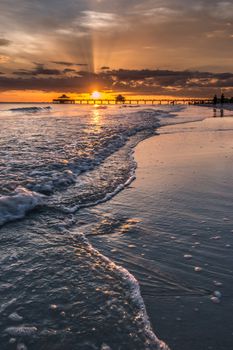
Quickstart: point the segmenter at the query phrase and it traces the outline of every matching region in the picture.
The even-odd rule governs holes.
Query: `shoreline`
[[[210,153],[213,157],[212,167],[216,165],[216,156],[220,158],[219,162],[226,167],[228,162],[222,140],[232,143],[232,134],[229,140],[227,135],[217,135],[212,141],[212,130],[217,128],[222,132],[222,123],[228,123],[231,118],[219,119],[209,118],[198,122],[194,121],[199,112],[203,117],[207,110],[196,109],[190,114],[192,122],[175,124],[156,129],[161,133],[155,137],[149,136],[130,149],[137,162],[137,178],[133,183],[110,200],[96,206],[62,216],[63,222],[55,215],[50,216],[51,212],[46,213],[47,219],[38,212],[37,218],[30,214],[25,220],[3,227],[3,233],[7,234],[13,228],[10,237],[19,234],[22,247],[31,247],[19,253],[33,256],[33,252],[38,252],[38,243],[44,248],[44,235],[48,236],[48,241],[56,243],[59,252],[61,247],[65,248],[64,254],[59,255],[59,262],[63,258],[64,267],[70,259],[70,274],[63,271],[64,283],[70,280],[76,284],[76,295],[80,290],[78,284],[82,275],[87,283],[81,286],[81,291],[87,289],[87,298],[81,298],[84,309],[92,316],[92,310],[88,303],[89,295],[98,302],[99,288],[105,285],[110,292],[121,286],[120,295],[127,295],[129,286],[122,278],[122,284],[114,283],[108,285],[108,276],[112,281],[113,275],[103,265],[106,261],[110,268],[117,265],[120,271],[127,271],[126,282],[132,274],[137,280],[133,285],[138,293],[137,285],[139,280],[143,306],[146,303],[147,313],[156,335],[170,345],[172,350],[196,350],[191,347],[194,337],[187,325],[194,309],[196,313],[195,323],[200,317],[200,301],[210,312],[219,310],[213,304],[209,305],[214,282],[213,271],[208,276],[206,265],[209,252],[213,255],[218,268],[222,269],[222,255],[231,251],[229,247],[219,249],[216,244],[221,243],[220,230],[217,236],[210,236],[211,241],[201,243],[195,231],[198,227],[193,231],[193,224],[203,225],[204,219],[195,206],[196,200],[192,203],[193,192],[187,197],[188,186],[184,192],[187,180],[193,181],[194,177],[187,165],[195,171],[205,168]],[[219,307],[226,307],[231,311],[225,297],[225,293],[232,292],[226,271],[218,277],[224,284],[224,289],[219,289],[224,292],[224,303]],[[78,248],[75,237],[80,238],[79,232],[83,230],[92,246],[81,247],[86,240],[82,238]],[[123,328],[131,327],[138,316],[135,311],[129,318]],[[54,255],[49,253],[48,260],[42,259],[45,272],[51,264]],[[110,314],[116,324],[121,323],[123,317],[112,317],[111,304],[103,302],[104,307],[110,307]],[[229,204],[225,194],[229,194],[231,190],[227,189],[224,193],[224,208],[228,211]],[[196,212],[194,216],[197,220],[193,220],[193,212],[186,212],[190,204]],[[197,155],[188,145],[199,145]],[[80,250],[80,257],[72,252],[73,245]],[[114,303],[124,306],[128,303],[121,304],[121,298],[115,298]],[[203,146],[210,145],[207,154],[203,154]],[[122,341],[121,337],[115,333],[114,342]],[[203,327],[208,323],[205,309]],[[193,257],[188,261],[183,257],[189,253]],[[127,157],[122,157],[119,164],[125,164]],[[109,337],[110,345],[113,340],[110,326]],[[97,332],[93,337],[94,344],[99,338]],[[164,123],[170,122],[171,117],[164,117]],[[222,176],[217,167],[213,174]],[[210,183],[211,179],[209,172],[204,173]],[[194,266],[199,266],[200,273],[194,272]],[[36,220],[36,230],[30,230]],[[206,200],[199,195],[200,203]],[[197,334],[202,342],[202,337],[197,329]],[[91,287],[93,283],[97,287],[96,291]],[[181,113],[180,122],[186,113]],[[18,242],[13,239],[13,243],[18,247]],[[180,136],[182,130],[189,131]],[[71,300],[67,298],[63,307]],[[225,239],[225,246],[231,244]],[[204,253],[204,259],[200,254],[202,249]],[[60,285],[60,277],[55,285]],[[46,301],[54,306],[54,301]],[[189,132],[196,128],[197,133]],[[203,161],[200,168],[199,158]],[[232,223],[225,221],[224,226]],[[137,331],[134,338],[141,334]],[[213,230],[217,230],[216,221]],[[203,341],[206,350],[208,344]],[[218,230],[223,225],[221,220]],[[41,292],[36,296],[41,299]],[[203,189],[209,190],[206,184]],[[88,281],[86,277],[87,271],[89,275]],[[40,328],[38,320],[35,324]],[[140,323],[144,328],[148,325]],[[96,255],[99,265],[95,262]],[[197,186],[190,186],[192,190]],[[219,256],[215,254],[217,248]],[[230,177],[232,172],[229,168]],[[56,257],[53,261],[58,262]],[[194,160],[199,162],[193,164]],[[98,308],[98,303],[94,305]]]
[[[94,211],[107,212],[105,218],[128,216],[134,223],[122,229],[120,233],[115,230],[110,234],[88,237],[93,245],[101,252],[119,265],[124,267],[135,276],[139,283],[142,295],[152,326],[159,338],[164,340],[173,350],[199,350],[214,349],[213,344],[218,344],[217,349],[227,350],[231,341],[229,337],[229,326],[224,331],[221,326],[221,333],[218,340],[210,337],[204,330],[209,323],[208,316],[212,314],[211,328],[215,326],[215,319],[219,314],[219,307],[226,320],[230,321],[231,317],[229,313],[230,306],[226,299],[222,306],[216,306],[210,301],[214,288],[220,288],[212,285],[217,271],[196,273],[192,264],[201,264],[200,271],[207,269],[203,265],[213,263],[208,261],[208,249],[201,245],[208,247],[209,241],[195,245],[195,240],[202,241],[197,232],[203,230],[204,220],[196,232],[187,222],[187,232],[193,232],[190,237],[186,237],[186,228],[180,235],[178,227],[173,234],[163,215],[163,202],[169,212],[169,207],[174,209],[175,201],[172,197],[174,189],[174,173],[167,174],[166,163],[170,162],[171,167],[179,171],[183,163],[182,156],[186,162],[192,149],[188,149],[175,164],[173,157],[169,153],[166,160],[156,156],[163,148],[157,149],[161,137],[171,141],[167,146],[173,149],[172,139],[177,137],[173,135],[156,135],[140,142],[134,150],[134,157],[137,165],[135,182],[108,202],[94,209]],[[212,145],[211,137],[216,133],[207,130],[201,133],[200,140],[206,149],[195,147],[194,157],[198,167],[195,171],[199,172],[199,167],[209,161],[211,166],[216,158],[216,151],[220,155],[227,156],[220,143],[221,139],[217,137],[218,144]],[[154,237],[150,230],[157,231],[158,221],[160,230],[160,221],[165,227],[165,231],[158,234]],[[227,146],[233,145],[226,135],[222,134]],[[194,132],[191,144],[194,146],[198,136]],[[227,275],[226,289],[230,288],[231,278]],[[161,181],[160,185],[164,187],[153,190],[157,185],[157,180]],[[223,122],[220,118],[214,119],[209,122]],[[153,207],[154,203],[160,200],[162,204],[155,205],[156,213]],[[203,133],[207,136],[208,141],[205,143]],[[184,255],[190,256],[190,261],[185,259]],[[221,227],[218,222],[214,228]],[[224,258],[216,256],[217,261]],[[156,240],[155,246],[151,238]],[[193,262],[195,254],[197,261]],[[169,128],[176,128],[175,124]],[[202,158],[200,165],[198,158]],[[217,249],[214,245],[210,249]],[[189,240],[193,241],[191,247]],[[173,248],[169,245],[176,244]],[[160,161],[155,161],[157,157]],[[226,242],[227,247],[230,242]],[[197,328],[198,321],[200,324]],[[154,250],[150,246],[154,246]],[[200,251],[204,249],[204,253]]]

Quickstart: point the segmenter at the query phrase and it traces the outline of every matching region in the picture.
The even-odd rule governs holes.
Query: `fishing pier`
[[[93,98],[87,99],[72,99],[65,95],[62,95],[62,96],[58,98],[53,100],[54,105],[55,104],[67,104],[90,105],[114,105],[118,104],[129,105],[166,105],[175,105],[179,104],[188,105],[195,105],[212,104],[214,100],[210,99],[200,99],[194,98],[188,99],[190,98],[180,99],[126,99],[122,100],[114,99],[91,99]]]

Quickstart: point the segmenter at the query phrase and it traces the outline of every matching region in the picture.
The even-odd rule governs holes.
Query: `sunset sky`
[[[0,101],[43,100],[47,101],[61,92],[72,93],[85,93],[96,89],[117,92],[127,92],[133,94],[148,94],[178,96],[211,96],[222,91],[229,96],[233,96],[233,1],[197,0],[63,0],[0,0]]]

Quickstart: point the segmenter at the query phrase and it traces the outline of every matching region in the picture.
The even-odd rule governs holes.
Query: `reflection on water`
[[[202,122],[202,131],[214,128],[209,123],[214,120],[222,129],[226,118],[212,118],[212,110],[207,108],[159,106],[133,109],[115,107],[104,110],[95,110],[91,107],[69,106],[56,106],[51,111],[32,114],[17,113],[0,114],[1,121],[0,160],[0,190],[2,195],[0,214],[5,222],[28,214],[24,220],[3,225],[0,236],[0,263],[1,269],[0,292],[0,340],[1,350],[31,349],[36,350],[61,350],[68,349],[93,350],[107,349],[148,350],[167,349],[157,339],[152,331],[139,290],[137,282],[129,272],[120,266],[125,266],[140,280],[147,307],[156,332],[165,339],[174,341],[177,322],[170,310],[175,304],[173,299],[166,302],[158,297],[205,296],[208,302],[213,280],[228,287],[230,272],[230,241],[226,240],[226,224],[231,225],[230,216],[232,195],[222,175],[229,168],[232,177],[231,165],[218,151],[221,161],[212,163],[213,169],[203,173],[207,164],[204,160],[201,167],[193,160],[199,157],[194,153],[189,157],[187,144],[195,123],[187,125],[187,131],[173,144],[171,138],[182,129],[185,122],[209,118]],[[78,211],[81,207],[87,207],[109,199],[133,179],[135,164],[132,157],[132,148],[141,140],[153,134],[159,122],[163,125],[181,123],[166,130],[173,135],[156,136],[159,143],[166,136],[166,142],[150,146],[141,156],[142,160],[148,161],[150,165],[138,170],[138,181],[131,185],[137,189],[131,193],[129,188],[118,197],[102,206]],[[104,252],[104,257],[89,244],[83,233],[87,233],[98,249]],[[36,211],[25,213],[34,207],[39,192],[43,197]],[[219,210],[224,211],[224,219],[216,226]],[[208,210],[211,200],[215,216],[211,217]],[[181,305],[177,315],[174,309],[175,318],[181,318]],[[198,275],[193,268],[198,266],[203,269]],[[208,221],[205,230],[200,230],[204,223],[199,221]],[[222,262],[225,253],[228,271]],[[217,186],[219,178],[223,179],[221,188]],[[188,263],[184,256],[193,256]],[[211,258],[205,267],[206,255]],[[201,172],[202,176],[196,176],[194,171]],[[152,167],[156,171],[149,177]],[[197,144],[201,147],[205,146],[198,140]],[[221,260],[216,256],[221,251]],[[114,265],[113,260],[118,262],[119,266]],[[213,227],[217,228],[217,232],[212,232]],[[182,337],[190,331],[186,329]]]
[[[93,116],[91,121],[94,126],[95,124],[95,132],[98,133],[100,132],[102,127],[103,127],[103,118],[101,118],[101,112],[98,110],[94,109],[93,112]]]
[[[214,108],[213,111],[213,117],[219,117],[217,116],[221,117],[224,117],[225,113],[225,111],[223,107],[219,108],[221,109]]]
[[[100,117],[101,119],[100,112],[98,110],[94,110],[93,113],[93,121],[95,124],[99,124],[100,122]]]
[[[125,270],[106,258],[93,248],[81,233],[83,224],[80,219],[78,209],[105,201],[124,188],[133,178],[135,166],[132,156],[132,148],[141,140],[154,133],[161,112],[151,109],[136,111],[121,111],[116,107],[106,110],[95,110],[91,107],[69,106],[57,106],[49,111],[35,109],[29,114],[21,109],[13,112],[0,112],[1,125],[0,158],[0,224],[26,217],[22,221],[9,223],[1,227],[0,242],[0,263],[1,269],[0,292],[0,350],[30,349],[35,350],[51,350],[78,349],[83,350],[108,349],[117,350],[121,347],[125,349],[134,350],[166,348],[156,337],[151,328],[140,293],[137,281]],[[77,227],[78,231],[71,231],[71,227]],[[125,227],[130,226],[130,221],[125,223]],[[169,109],[163,113],[168,115]]]

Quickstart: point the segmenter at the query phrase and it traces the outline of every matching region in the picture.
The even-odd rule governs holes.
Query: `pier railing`
[[[193,105],[198,104],[212,104],[214,100],[210,99],[157,99],[127,99],[124,101],[118,101],[114,99],[66,99],[68,100],[62,99],[55,99],[54,98],[53,103],[68,104],[93,105],[114,105],[118,104],[129,105],[139,105],[143,104],[144,105],[148,104],[149,105],[160,104],[158,105],[166,104],[168,105],[185,104]]]

